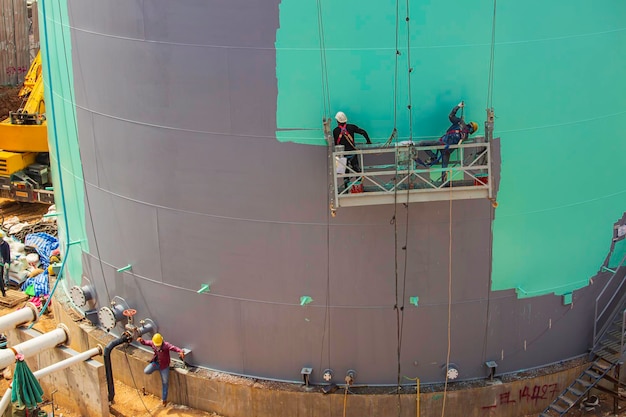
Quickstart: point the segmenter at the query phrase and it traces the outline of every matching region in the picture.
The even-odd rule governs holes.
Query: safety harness
[[[347,128],[347,124],[343,123],[345,124],[338,124],[338,126],[341,130],[336,142],[336,145],[339,145],[342,137],[345,136],[350,144],[351,144],[354,149],[355,147],[354,140],[352,136],[348,131]]]
[[[462,129],[461,130],[460,126],[450,128],[443,136],[439,138],[439,142],[445,145],[444,149],[437,149],[437,158],[429,163],[424,163],[420,160],[417,162],[429,167],[438,164],[441,160],[443,156],[443,152],[449,150],[450,146],[458,144],[467,138],[469,132]]]

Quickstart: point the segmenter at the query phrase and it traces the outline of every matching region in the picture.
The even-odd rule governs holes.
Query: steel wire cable
[[[330,239],[330,232],[331,212],[329,209],[326,214],[326,245],[327,249],[326,294],[323,329],[320,347],[320,369],[322,369],[324,345],[326,341],[328,350],[327,363],[327,368],[330,369],[331,359],[331,348],[330,325],[331,321],[330,300],[330,279],[331,269],[330,264],[331,260]],[[330,96],[327,67],[325,38],[321,0],[317,0],[316,4],[318,16],[318,31],[320,55],[322,94],[324,117],[330,118]],[[334,161],[331,155],[327,160],[327,172],[331,172],[331,165]],[[329,193],[327,202],[330,207],[333,203],[333,196]],[[325,336],[328,331],[328,337]]]

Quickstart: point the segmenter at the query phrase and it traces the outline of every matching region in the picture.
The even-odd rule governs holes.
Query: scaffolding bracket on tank
[[[334,216],[335,209],[341,207],[473,199],[489,199],[496,206],[493,196],[493,187],[491,163],[491,142],[493,131],[493,110],[488,108],[485,136],[471,138],[457,145],[449,145],[450,159],[447,167],[443,169],[440,162],[431,166],[424,163],[427,159],[426,150],[436,153],[445,149],[445,145],[433,146],[421,146],[417,143],[407,141],[397,143],[391,147],[374,145],[351,151],[345,151],[343,147],[334,145],[330,128],[330,119],[324,120],[324,133],[329,148],[331,187],[331,212]],[[356,172],[346,160],[351,157],[358,158],[362,172]]]

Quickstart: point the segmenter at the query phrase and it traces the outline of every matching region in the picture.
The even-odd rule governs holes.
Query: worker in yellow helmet
[[[167,404],[170,358],[170,351],[178,352],[181,359],[184,360],[185,355],[182,349],[164,341],[162,335],[159,333],[155,333],[151,341],[146,341],[141,337],[137,338],[137,341],[143,345],[150,346],[153,350],[154,354],[149,364],[145,367],[144,372],[146,374],[150,374],[159,369],[162,383],[162,400],[163,406],[167,406]]]
[[[448,149],[450,146],[458,144],[466,140],[469,136],[478,130],[478,124],[473,121],[465,123],[462,116],[458,118],[457,114],[458,110],[464,108],[466,104],[462,101],[452,109],[449,115],[449,119],[452,124],[447,130],[446,133],[437,140],[425,141],[421,141],[416,145],[421,146],[437,146],[445,145],[445,148],[440,150],[439,156],[431,150],[423,151],[428,155],[428,159],[424,162],[418,158],[416,160],[417,163],[427,166],[431,166],[441,161],[442,168],[447,168],[450,156],[453,150]],[[442,181],[446,180],[445,170],[442,174]]]

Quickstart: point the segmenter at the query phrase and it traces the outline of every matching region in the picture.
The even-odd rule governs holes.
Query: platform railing
[[[431,166],[424,163],[428,158],[425,151],[429,150],[439,155],[447,147],[443,145],[431,146],[419,146],[413,143],[400,143],[391,147],[380,147],[372,146],[348,152],[336,146],[332,155],[335,162],[334,179],[335,201],[338,207],[345,206],[384,204],[391,204],[395,202],[423,202],[456,199],[492,198],[491,145],[479,137],[473,142],[449,146],[450,158],[447,168],[442,167],[440,158]],[[357,172],[348,161],[350,157],[357,157],[362,171]]]
[[[626,304],[626,269],[623,268],[626,261],[626,256],[624,256],[616,268],[612,269],[603,266],[601,270],[612,273],[605,285],[596,297],[594,309],[594,319],[593,338],[592,345],[594,349],[598,344],[604,333],[611,324],[611,320],[617,312],[623,311]]]

